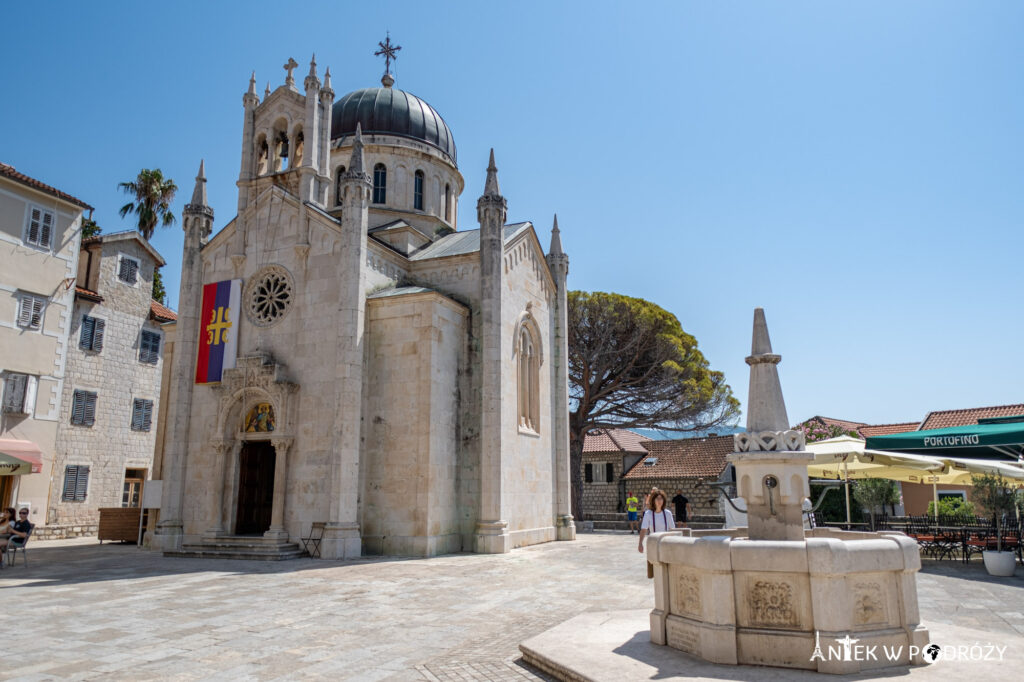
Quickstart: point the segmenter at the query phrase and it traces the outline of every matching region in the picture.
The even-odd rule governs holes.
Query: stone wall
[[[720,493],[714,488],[705,486],[697,487],[698,479],[686,478],[668,478],[664,479],[635,479],[626,481],[626,487],[633,490],[641,501],[641,506],[652,487],[657,487],[664,491],[669,501],[670,508],[674,514],[675,509],[671,505],[671,498],[675,496],[677,489],[682,489],[683,495],[689,499],[691,516],[720,516],[724,514],[724,507],[725,503]]]
[[[582,509],[584,513],[613,513],[625,510],[625,491],[621,484],[621,479],[624,473],[623,468],[623,452],[592,452],[583,454],[582,464],[584,468],[583,483]],[[602,478],[604,474],[604,464],[612,462],[614,469],[614,476],[610,482],[586,482],[585,469],[587,464],[593,465],[595,478],[598,478],[598,468]]]
[[[94,534],[100,508],[122,506],[125,469],[142,469],[150,476],[160,407],[160,391],[163,356],[163,338],[159,325],[149,319],[154,261],[148,251],[134,238],[104,241],[99,265],[98,292],[104,299],[101,304],[81,299],[76,300],[70,329],[69,350],[57,437],[56,455],[47,512],[47,524],[66,529],[54,532],[68,538],[66,527],[81,528],[81,534]],[[67,465],[86,465],[90,467],[87,493],[85,501],[63,501],[62,496]],[[97,392],[95,420],[92,426],[70,424],[75,389]],[[83,350],[79,345],[83,315],[105,320],[103,348],[99,351]],[[134,431],[130,428],[135,398],[153,401],[152,423],[149,431]],[[140,342],[143,329],[161,335],[160,356],[156,364],[139,361]],[[137,259],[141,263],[136,284],[131,286],[117,278],[118,261],[121,254]]]

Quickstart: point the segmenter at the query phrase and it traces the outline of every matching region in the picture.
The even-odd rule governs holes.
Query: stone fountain
[[[672,647],[714,663],[779,666],[831,673],[852,673],[872,668],[924,663],[923,650],[928,646],[928,633],[919,620],[916,581],[920,560],[917,542],[898,532],[848,532],[821,528],[804,530],[802,504],[810,494],[806,464],[814,458],[806,451],[803,432],[790,430],[777,369],[781,356],[773,355],[763,309],[755,309],[751,357],[747,431],[734,436],[735,451],[728,457],[735,467],[738,495],[746,500],[749,528],[705,531],[681,530],[652,535],[647,546],[647,559],[654,567],[655,607],[650,615],[650,641]]]

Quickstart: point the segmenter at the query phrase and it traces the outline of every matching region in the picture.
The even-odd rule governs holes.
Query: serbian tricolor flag
[[[199,344],[195,382],[201,384],[221,382],[223,369],[235,367],[237,349],[237,340],[239,324],[241,279],[234,279],[204,285],[203,289],[199,331]]]

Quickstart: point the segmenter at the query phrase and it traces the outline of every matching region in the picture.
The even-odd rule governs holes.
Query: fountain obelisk
[[[738,495],[746,500],[749,538],[753,540],[804,540],[802,503],[809,494],[807,466],[814,456],[805,450],[804,433],[790,429],[777,368],[782,356],[773,353],[763,308],[755,308],[751,355],[745,359],[751,370],[747,406],[747,431],[734,436],[734,452],[727,458],[735,465]]]

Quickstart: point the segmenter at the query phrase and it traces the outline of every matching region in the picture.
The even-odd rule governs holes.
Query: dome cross
[[[376,56],[385,56],[386,64],[385,76],[390,75],[390,63],[392,59],[397,60],[397,52],[401,50],[401,46],[391,45],[389,32],[387,32],[386,40],[378,43],[380,49],[373,54]]]

